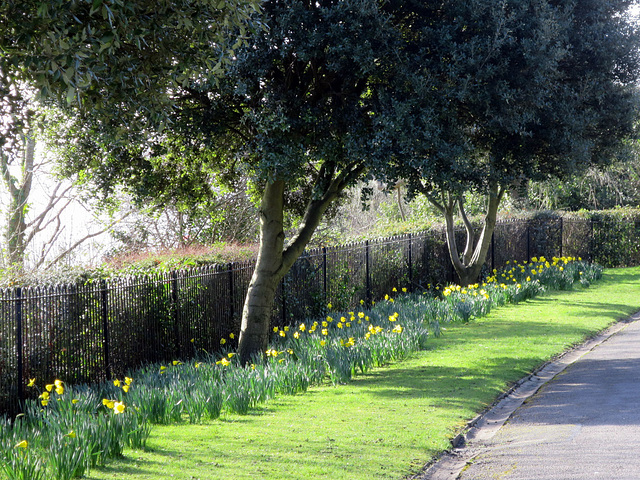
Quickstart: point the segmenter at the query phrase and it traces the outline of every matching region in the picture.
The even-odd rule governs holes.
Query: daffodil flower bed
[[[0,471],[7,479],[68,479],[81,476],[107,459],[120,456],[125,447],[144,448],[152,425],[179,422],[199,423],[206,419],[215,419],[227,412],[245,414],[257,405],[281,394],[296,394],[306,391],[309,386],[327,381],[337,384],[348,382],[354,375],[402,358],[425,347],[430,335],[438,335],[448,322],[466,322],[489,312],[494,306],[526,300],[548,289],[565,289],[578,282],[586,286],[602,276],[602,269],[573,258],[534,258],[530,262],[509,264],[501,273],[496,271],[483,283],[464,287],[456,285],[430,287],[419,293],[393,292],[375,304],[348,312],[334,311],[329,304],[325,318],[304,320],[296,325],[273,329],[272,341],[264,356],[243,367],[234,352],[225,350],[226,341],[221,341],[221,352],[215,355],[204,355],[196,361],[175,361],[168,364],[149,365],[123,378],[93,386],[68,387],[60,380],[44,385],[38,399],[27,402],[24,414],[10,422],[6,420],[0,424]],[[27,387],[40,388],[37,379],[31,379]]]

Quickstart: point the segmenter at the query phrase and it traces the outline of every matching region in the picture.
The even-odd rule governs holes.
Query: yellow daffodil
[[[57,387],[59,387],[63,386],[63,382],[61,380],[57,379],[54,382],[54,386]]]
[[[28,448],[28,444],[27,440],[22,440],[22,441],[17,444],[16,444],[14,448],[24,448],[24,449]]]
[[[71,400],[72,404],[77,404],[79,401],[79,399],[73,399]]]
[[[320,343],[321,346],[325,346],[326,344],[326,340],[321,340]]]
[[[54,386],[54,384],[49,384],[45,385],[45,387],[46,391],[51,392],[53,390]]]
[[[56,394],[61,395],[64,393],[64,388],[63,386],[59,386],[55,388],[55,390]]]
[[[192,343],[196,342],[195,341],[195,338],[193,338],[189,341]]]
[[[299,328],[299,330],[304,332],[306,329],[306,327],[304,323],[302,324],[300,324],[298,328]]]
[[[215,363],[217,364],[221,364],[226,367],[227,366],[229,366],[231,362],[225,357],[222,358],[222,359]]]
[[[342,329],[343,327],[343,326],[342,322],[337,323],[337,328]]]
[[[230,339],[235,339],[235,335],[234,333],[230,333],[229,336]]]
[[[402,290],[403,293],[406,293],[407,292],[407,288],[405,287],[403,287]]]
[[[133,381],[133,379],[129,377],[125,377],[125,383],[130,386]]]
[[[332,309],[332,304],[330,303],[328,303],[327,307],[328,309]]]
[[[403,329],[404,328],[400,325],[396,325],[392,330],[392,332],[397,333],[402,333]]]
[[[223,338],[220,340],[220,344],[222,345],[226,344],[226,340],[227,339]]]
[[[364,312],[359,312],[358,315],[359,318],[364,318],[365,315]]]
[[[273,332],[276,333],[280,330],[279,329],[276,325],[274,328],[273,326]]]
[[[68,434],[64,435],[70,438],[76,438],[76,434],[74,430],[71,430]]]
[[[120,414],[124,412],[125,410],[125,406],[123,402],[114,402],[113,407],[112,407],[114,411],[115,414]]]
[[[128,385],[124,385],[123,384],[122,389],[126,394],[129,390],[130,386]]]
[[[327,336],[328,334],[328,329],[324,328],[325,329],[322,329],[321,333],[323,334],[321,335]]]
[[[103,399],[102,403],[105,406],[109,409],[114,409],[114,408],[116,401],[108,399]]]
[[[119,387],[120,387],[121,384],[119,380],[117,379],[116,378],[113,382],[114,386]]]
[[[30,379],[27,385],[29,387],[34,387],[35,385],[36,378],[31,378],[33,379]]]
[[[286,337],[286,334],[284,330],[281,330],[279,333],[280,336],[282,337]]]
[[[363,299],[361,299],[360,302],[361,305],[365,305],[363,304],[365,303]]]
[[[299,332],[295,332],[294,334],[294,338],[296,339],[300,338],[300,334]]]
[[[39,397],[40,398],[45,399],[49,399],[50,395],[48,391],[43,391]]]
[[[41,401],[41,405],[46,407],[49,402],[49,400],[47,399],[42,399]]]

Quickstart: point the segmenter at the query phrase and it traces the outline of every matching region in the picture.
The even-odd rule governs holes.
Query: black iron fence
[[[128,370],[149,362],[165,362],[193,357],[201,351],[216,352],[223,337],[232,349],[237,340],[243,303],[253,269],[253,262],[210,266],[189,270],[104,280],[81,284],[28,287],[0,290],[0,411],[14,411],[28,393],[24,388],[30,377],[47,382],[57,378],[69,383],[93,382],[124,375]],[[394,288],[421,289],[430,284],[445,284],[455,280],[442,230],[334,247],[309,250],[298,260],[279,287],[272,318],[274,325],[283,325],[323,315],[328,301],[339,309],[355,308],[361,300],[377,300]],[[499,222],[496,228],[487,261],[487,270],[504,266],[508,260],[523,261],[535,256],[578,256],[609,266],[640,265],[640,222],[602,222],[553,218],[544,220]]]

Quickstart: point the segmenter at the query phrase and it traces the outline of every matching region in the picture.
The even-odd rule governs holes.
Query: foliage
[[[446,218],[451,260],[463,283],[474,282],[485,259],[498,208],[506,190],[523,179],[561,178],[594,165],[608,162],[623,140],[633,135],[637,111],[635,80],[639,74],[636,26],[625,15],[629,1],[545,2],[487,2],[423,2],[421,14],[406,21],[407,41],[401,53],[411,60],[403,78],[410,103],[398,102],[397,91],[391,103],[398,113],[398,120],[394,125],[394,159],[377,174],[391,185],[401,178],[407,179],[410,192],[423,192]],[[486,218],[479,240],[466,217],[462,195],[470,191],[486,195]],[[459,211],[468,233],[464,251],[459,250],[453,234],[453,216]]]
[[[55,99],[64,104],[78,103],[93,113],[102,112],[105,127],[110,124],[123,136],[150,121],[160,125],[167,118],[174,90],[207,72],[221,73],[243,41],[249,29],[260,25],[256,15],[260,2],[247,0],[209,1],[160,1],[95,0],[91,2],[68,2],[57,0],[52,2],[24,1],[3,2],[0,8],[0,32],[2,87],[23,82],[39,90],[41,97]]]

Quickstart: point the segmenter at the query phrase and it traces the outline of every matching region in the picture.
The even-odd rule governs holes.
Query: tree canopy
[[[468,2],[422,2],[422,14],[406,19],[407,42],[403,51],[408,69],[403,77],[403,98],[395,91],[391,102],[397,112],[394,159],[378,174],[392,183],[399,178],[409,179],[409,189],[426,194],[446,217],[451,258],[463,283],[474,282],[485,259],[499,204],[505,191],[521,179],[536,179],[564,176],[611,159],[621,140],[633,134],[637,115],[638,40],[637,27],[624,15],[632,1],[505,1],[475,0]],[[487,193],[487,214],[484,227],[477,242],[471,225],[465,215],[462,195],[466,190]],[[459,252],[453,232],[453,217],[456,210],[460,212],[468,234],[464,252]]]

